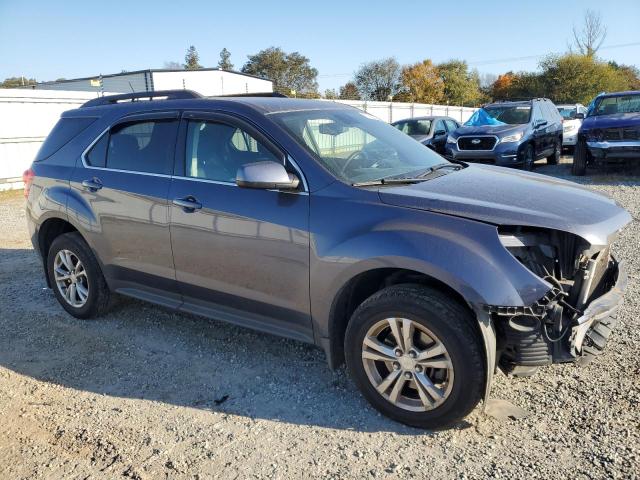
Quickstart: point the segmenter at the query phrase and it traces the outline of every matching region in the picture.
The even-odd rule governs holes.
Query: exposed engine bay
[[[575,362],[586,364],[602,352],[616,320],[616,311],[621,299],[614,295],[615,286],[620,276],[617,262],[610,254],[610,247],[594,247],[578,236],[563,232],[523,227],[499,228],[500,240],[510,253],[532,272],[549,284],[550,288],[546,295],[534,304],[526,307],[486,306],[495,326],[497,337],[497,357],[500,368],[515,375],[530,375],[540,366],[554,363]]]

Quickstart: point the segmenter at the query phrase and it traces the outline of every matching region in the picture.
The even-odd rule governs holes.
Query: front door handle
[[[182,208],[185,212],[189,213],[193,212],[197,209],[202,209],[202,204],[197,201],[195,197],[191,196],[186,196],[188,197],[173,199],[172,203],[177,206]]]
[[[82,181],[81,183],[83,187],[84,188],[90,191],[94,192],[101,189],[103,186],[101,182],[98,178],[94,177],[91,179]]]

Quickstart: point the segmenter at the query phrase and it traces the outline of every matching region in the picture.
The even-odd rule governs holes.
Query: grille
[[[603,140],[612,141],[639,140],[640,140],[640,128],[634,127],[627,127],[625,128],[611,128],[603,130]]]
[[[469,137],[460,137],[458,140],[458,148],[461,150],[492,150],[497,142],[496,137],[490,136],[471,136]]]

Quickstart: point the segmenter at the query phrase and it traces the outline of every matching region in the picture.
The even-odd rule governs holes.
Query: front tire
[[[110,299],[110,292],[98,263],[93,253],[79,233],[73,232],[58,236],[52,243],[47,256],[47,271],[52,289],[58,301],[65,310],[76,318],[85,319],[97,317],[106,312],[108,308]]]
[[[584,176],[586,172],[587,160],[587,148],[585,142],[582,140],[578,140],[574,150],[573,162],[572,169],[572,174],[576,176]]]
[[[388,287],[368,298],[354,313],[347,328],[345,339],[345,352],[347,367],[353,380],[373,407],[392,419],[411,426],[432,429],[445,427],[460,420],[473,410],[480,400],[486,379],[486,375],[480,338],[473,326],[474,318],[466,308],[437,290],[417,285],[406,284]]]
[[[529,143],[525,148],[523,155],[523,161],[524,163],[523,168],[528,171],[534,171],[535,160],[533,146]]]

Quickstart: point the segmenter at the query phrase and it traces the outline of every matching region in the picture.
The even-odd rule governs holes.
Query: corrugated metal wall
[[[112,76],[97,77],[84,79],[62,81],[51,83],[42,83],[37,85],[37,90],[51,90],[74,91],[97,92],[109,92],[124,93],[140,91],[149,91],[153,89],[150,83],[150,74],[147,72],[137,72],[135,73]]]

